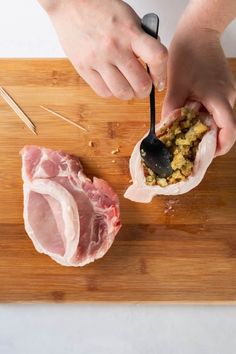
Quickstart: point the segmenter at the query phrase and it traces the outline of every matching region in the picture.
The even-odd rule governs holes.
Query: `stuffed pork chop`
[[[164,143],[171,153],[172,157],[171,165],[173,172],[168,178],[160,178],[152,171],[145,164],[140,153],[140,146],[142,139],[136,144],[130,159],[130,171],[132,179],[132,184],[126,191],[124,196],[133,201],[147,203],[151,201],[154,196],[159,195],[177,195],[185,193],[196,187],[200,183],[215,155],[217,139],[217,128],[212,117],[208,113],[200,111],[201,105],[197,102],[188,104],[186,107],[174,111],[165,119],[156,125],[156,133],[159,139]]]

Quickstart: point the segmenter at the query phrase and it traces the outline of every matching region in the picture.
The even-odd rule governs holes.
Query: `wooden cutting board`
[[[114,99],[106,100],[98,98],[76,73],[67,60],[0,60],[0,83],[15,99],[36,124],[39,135],[35,136],[28,130],[1,98],[0,101],[0,302],[84,302],[88,301],[119,302],[236,302],[236,146],[227,155],[216,159],[211,166],[203,182],[197,188],[185,195],[176,197],[158,197],[148,205],[133,203],[123,198],[123,194],[130,181],[128,162],[133,147],[139,138],[146,132],[148,123],[148,100],[125,102]],[[104,258],[83,268],[62,267],[46,256],[36,252],[24,229],[22,215],[22,191],[20,149],[26,144],[36,144],[55,149],[61,149],[79,156],[88,175],[103,177],[119,192],[123,226],[112,247]],[[42,110],[39,105],[44,105],[65,115],[88,128],[88,134],[74,127]],[[158,95],[157,108],[159,115],[164,94]],[[236,74],[236,59],[231,59],[230,64]],[[119,146],[121,152],[115,156],[110,153]],[[89,147],[89,141],[94,141],[94,147]]]

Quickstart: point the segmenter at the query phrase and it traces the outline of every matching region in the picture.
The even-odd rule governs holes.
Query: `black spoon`
[[[165,145],[156,137],[155,130],[155,88],[152,84],[152,89],[150,95],[150,130],[148,136],[142,140],[140,147],[140,152],[141,156],[145,163],[147,167],[157,174],[158,177],[165,178],[171,175],[173,171],[171,165],[172,156],[170,152]],[[153,13],[151,13],[144,16],[141,22],[143,30],[154,38],[158,38],[159,19],[157,15]],[[147,65],[147,70],[150,75],[149,68]]]

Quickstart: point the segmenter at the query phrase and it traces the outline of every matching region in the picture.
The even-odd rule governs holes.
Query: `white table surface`
[[[236,307],[230,306],[164,306],[132,305],[113,305],[0,305],[0,354],[68,354],[186,354],[236,354]],[[60,57],[64,56],[54,32],[47,17],[38,5],[36,0],[0,0],[0,57]],[[163,42],[168,45],[180,14],[188,1],[184,0],[151,0],[139,1],[131,0],[127,1],[134,6],[141,16],[144,12],[155,11],[159,13],[161,20],[161,34]],[[236,56],[236,20],[227,29],[222,39],[223,46],[227,56]]]
[[[0,354],[7,354],[235,354],[236,342],[236,324],[235,320],[236,308],[226,307],[157,306],[117,305],[105,306],[85,305],[8,305],[0,307]]]

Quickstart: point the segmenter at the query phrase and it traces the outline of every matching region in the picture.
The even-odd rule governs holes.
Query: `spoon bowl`
[[[147,167],[151,169],[157,176],[161,178],[165,178],[171,175],[173,171],[171,165],[172,156],[170,152],[162,142],[154,135],[149,133],[147,137],[142,140],[140,147],[140,152],[141,156],[145,163]]]

